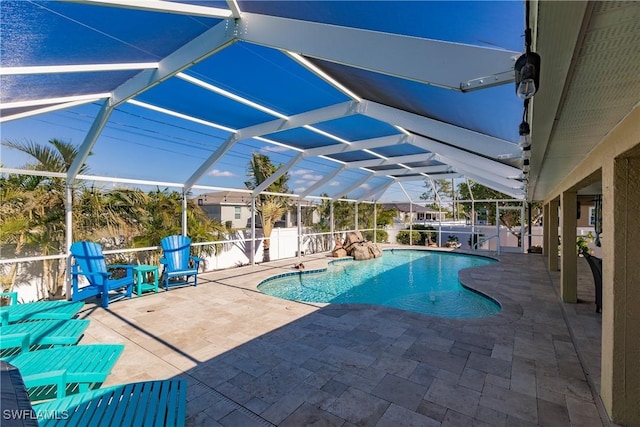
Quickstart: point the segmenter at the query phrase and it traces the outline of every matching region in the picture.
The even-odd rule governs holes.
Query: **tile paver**
[[[306,304],[282,300],[259,293],[255,287],[261,279],[293,270],[294,261],[288,260],[201,274],[198,287],[178,288],[113,304],[107,310],[87,304],[82,316],[93,320],[81,342],[121,342],[127,346],[106,384],[181,376],[188,380],[187,426],[206,425],[361,426],[514,425],[604,425],[587,379],[597,386],[599,382],[600,315],[595,313],[587,264],[580,265],[579,304],[561,304],[557,296],[559,273],[546,271],[542,255],[503,254],[499,263],[460,272],[462,283],[486,293],[503,305],[499,315],[481,319],[442,319],[378,306]],[[321,268],[329,261],[325,255],[305,256],[306,269]]]

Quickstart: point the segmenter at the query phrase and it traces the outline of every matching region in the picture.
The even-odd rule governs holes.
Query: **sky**
[[[123,104],[114,111],[98,139],[87,162],[91,175],[180,183],[186,181],[194,172],[228,136],[229,132],[177,118],[129,104]],[[332,2],[332,8],[316,9],[302,2],[286,2],[285,15],[304,18],[312,15],[317,21],[349,25],[381,31],[397,31],[399,22],[404,34],[521,51],[522,2],[408,2],[396,2],[391,10],[380,2],[352,2]],[[253,100],[288,115],[345,101],[346,97],[278,52],[258,46],[238,43],[186,71],[191,76],[205,78],[210,83]],[[211,94],[202,99],[191,93],[192,88],[183,81],[173,78],[135,98],[141,101],[179,111],[233,128],[238,128],[274,119],[264,113],[235,105],[227,99]],[[12,121],[0,124],[1,140],[46,142],[54,137],[80,146],[100,108],[96,103]],[[252,139],[238,142],[197,182],[202,185],[244,189],[250,155],[254,151],[268,155],[275,165],[284,164],[298,152]],[[300,163],[290,171],[289,187],[295,193],[301,192],[340,165],[317,157]],[[90,23],[76,29],[75,38],[81,40],[89,26],[91,35],[113,33],[105,43],[125,40],[126,26],[112,28],[97,17],[94,21],[75,5],[54,3],[52,7],[70,20],[77,14]],[[3,49],[2,62],[14,65],[34,65],[30,61],[41,60],[51,42],[66,46],[58,28],[39,29],[41,38],[50,42],[31,48],[32,60],[26,53],[20,64]],[[407,201],[406,191],[416,201],[425,189],[422,181],[392,185],[383,198],[387,201]],[[15,150],[0,147],[0,163],[5,167],[22,168],[30,159]],[[323,189],[329,194],[359,180],[363,172],[349,170],[328,183]],[[454,101],[449,107],[436,90],[426,87],[423,94],[452,118],[462,112]],[[317,135],[304,130],[279,135],[284,139],[313,141]],[[485,111],[477,111],[476,123],[469,117],[458,118],[479,126],[486,126]],[[363,191],[383,183],[384,179],[377,177],[364,185]],[[241,3],[259,13],[265,3]],[[142,52],[143,40],[129,43],[134,52]],[[441,16],[457,16],[453,23],[443,20]],[[251,63],[240,63],[239,58],[252,57]],[[144,52],[161,57],[149,46]],[[5,35],[4,39],[8,50],[11,40]],[[405,90],[414,91],[415,86],[407,86]],[[296,95],[313,93],[313,97]],[[507,88],[491,89],[504,92]],[[50,15],[43,11],[44,20]],[[468,97],[479,97],[476,92]]]

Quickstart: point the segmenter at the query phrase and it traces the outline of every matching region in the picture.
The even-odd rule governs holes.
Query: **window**
[[[591,226],[595,226],[595,207],[589,207],[589,225]]]
[[[199,198],[197,202],[198,206],[203,206],[203,199]]]
[[[235,206],[237,207],[234,207],[235,214],[234,215],[234,219],[241,219],[241,207],[239,206]]]

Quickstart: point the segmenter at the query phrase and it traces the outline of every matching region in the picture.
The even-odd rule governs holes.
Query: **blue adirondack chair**
[[[197,285],[197,277],[199,265],[201,258],[190,255],[191,241],[189,237],[181,235],[174,235],[165,237],[161,240],[161,244],[163,251],[163,257],[159,260],[163,266],[162,278],[166,290],[173,286]]]
[[[70,249],[75,262],[72,266],[72,284],[73,288],[72,301],[84,300],[94,296],[100,298],[102,307],[108,308],[109,303],[125,297],[131,298],[134,281],[133,272],[134,265],[115,264],[111,265],[106,264],[101,245],[93,242],[80,241],[73,244]],[[110,275],[115,268],[124,270],[124,277],[114,278]],[[85,276],[89,284],[83,287],[79,286],[79,276]]]

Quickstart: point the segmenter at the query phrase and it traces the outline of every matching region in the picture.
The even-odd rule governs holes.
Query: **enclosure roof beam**
[[[254,197],[258,195],[283,175],[287,173],[292,168],[303,159],[303,153],[299,153],[299,154],[288,161],[285,165],[281,165],[278,169],[255,188],[252,193]]]
[[[417,154],[391,157],[383,159],[370,159],[366,160],[349,162],[347,165],[347,168],[372,167],[381,166],[392,165],[396,165],[400,163],[421,162],[428,161],[434,158],[434,154],[430,153],[423,153]]]
[[[497,76],[509,75],[506,79],[500,79],[499,84],[503,84],[513,81],[514,77],[512,72],[515,60],[521,53],[504,50],[374,31],[295,19],[248,13],[244,12],[241,17],[238,32],[238,38],[244,41],[300,54],[306,56],[387,75],[460,91],[463,83],[474,80],[480,77]]]
[[[446,173],[451,171],[452,167],[448,165],[438,165],[434,166],[418,167],[406,168],[390,169],[378,170],[374,171],[374,176],[387,175],[395,177],[400,177],[404,175],[411,175],[427,173],[427,174]]]
[[[396,182],[394,179],[389,179],[388,181],[381,185],[372,189],[372,190],[368,192],[359,198],[358,201],[364,201],[370,198],[377,200],[374,196],[381,196],[392,184]]]
[[[362,185],[368,180],[372,177],[372,174],[369,174],[356,182],[352,185],[347,188],[342,190],[339,192],[334,194],[332,197],[333,200],[346,196],[352,191],[356,189]]]
[[[323,178],[313,184],[300,194],[300,197],[303,198],[308,196],[314,191],[324,185],[336,176],[341,172],[345,170],[345,165],[335,168],[332,172],[328,174]]]
[[[369,139],[364,140],[352,141],[350,145],[342,144],[335,144],[305,150],[305,156],[309,157],[322,155],[329,156],[337,154],[356,151],[360,151],[366,149],[372,149],[399,144],[403,144],[408,142],[408,136],[401,134],[394,135]]]
[[[447,123],[397,109],[370,101],[366,100],[362,102],[364,110],[363,115],[399,126],[413,133],[437,140],[445,142],[468,152],[495,159],[517,158],[521,156],[521,151],[518,144],[463,128]]]
[[[237,130],[235,134],[231,135],[194,173],[185,183],[185,187],[188,191],[236,142],[243,140],[283,130],[300,127],[304,125],[325,121],[358,113],[358,103],[348,101],[346,102],[306,112],[292,116],[287,119],[278,119]]]

